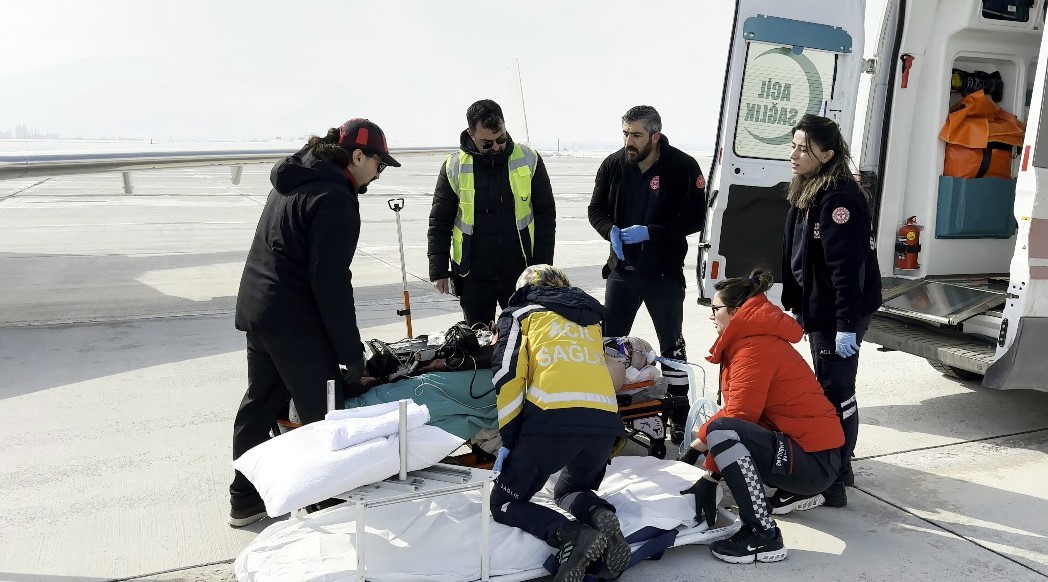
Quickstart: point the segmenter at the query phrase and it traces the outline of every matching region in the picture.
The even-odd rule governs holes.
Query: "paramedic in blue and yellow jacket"
[[[625,435],[611,378],[603,353],[602,321],[605,310],[597,300],[570,284],[563,272],[549,265],[534,265],[523,271],[508,305],[498,320],[498,340],[493,355],[494,383],[497,393],[499,428],[503,445],[496,468],[500,470],[491,495],[491,513],[497,522],[522,529],[558,549],[558,568],[554,580],[581,580],[589,563],[599,559],[617,577],[629,562],[630,550],[622,535],[613,507],[594,493],[602,481],[616,441]],[[576,520],[530,501],[554,472],[562,471],[553,491],[556,503]]]
[[[429,277],[439,293],[453,293],[458,297],[466,324],[490,324],[496,315],[496,305],[505,307],[520,274],[528,265],[553,263],[556,220],[555,204],[548,174],[541,157],[533,148],[513,141],[506,128],[502,110],[493,100],[481,100],[471,105],[466,112],[468,127],[460,135],[460,150],[448,156],[438,176],[429,220],[428,241]]]

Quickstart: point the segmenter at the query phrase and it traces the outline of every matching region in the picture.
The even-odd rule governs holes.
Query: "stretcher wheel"
[[[666,456],[667,448],[664,440],[660,439],[661,440],[652,440],[648,447],[648,456],[652,456],[659,459],[664,459]]]

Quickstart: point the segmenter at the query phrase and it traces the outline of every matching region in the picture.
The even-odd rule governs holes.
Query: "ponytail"
[[[716,283],[714,287],[716,291],[720,293],[723,303],[730,308],[737,309],[743,305],[747,300],[768,291],[774,283],[774,278],[771,270],[761,269],[755,269],[749,277],[740,277],[732,278]]]

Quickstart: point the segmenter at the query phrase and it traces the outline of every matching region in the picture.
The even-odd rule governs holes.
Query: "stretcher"
[[[488,497],[494,474],[487,470],[471,468],[458,470],[438,465],[406,475],[406,480],[389,480],[338,495],[345,503],[275,523],[265,529],[238,557],[233,567],[240,582],[271,580],[355,580],[377,582],[406,582],[426,579],[434,582],[519,581],[547,577],[553,564],[551,547],[523,531],[490,520]],[[619,457],[612,462],[599,494],[615,506],[633,554],[630,565],[661,556],[668,548],[708,543],[729,537],[742,528],[739,518],[721,506],[715,527],[693,522],[694,508],[691,498],[675,493],[700,477],[701,470],[693,466],[646,457]],[[552,479],[533,501],[552,506]]]
[[[667,424],[670,418],[686,413],[689,420],[685,427],[684,435],[693,435],[695,419],[699,419],[699,424],[709,418],[716,409],[716,405],[705,396],[705,372],[701,367],[687,362],[662,358],[660,363],[664,368],[672,368],[682,372],[688,377],[688,396],[667,395],[664,391],[655,398],[645,395],[646,389],[655,387],[655,380],[622,385],[618,395],[619,412],[626,430],[627,438],[645,448],[648,455],[662,459],[668,456],[667,437]],[[450,464],[481,468],[491,468],[496,456],[472,442],[444,461]],[[301,426],[296,422],[281,418],[274,429],[274,435]],[[493,386],[487,384],[477,387],[477,392],[490,394],[490,406],[494,408]],[[674,443],[681,446],[671,457],[676,457],[688,443]],[[333,403],[329,403],[329,409],[333,409]],[[426,404],[414,398],[420,404]]]
[[[700,425],[711,417],[718,407],[705,394],[705,372],[701,367],[684,361],[660,358],[662,366],[679,370],[687,374],[689,387],[687,396],[666,395],[660,398],[636,401],[628,396],[619,395],[619,412],[622,417],[629,440],[647,448],[648,455],[662,459],[667,455],[667,434],[666,427],[670,418],[677,412],[686,410],[688,420],[684,431],[685,437],[684,442],[674,444],[681,445],[678,454],[688,445],[695,432],[696,423]],[[623,392],[655,385],[654,381],[623,385]]]
[[[284,573],[267,569],[292,565],[301,580],[352,579],[378,582],[420,579],[406,564],[428,552],[438,552],[432,535],[439,529],[441,538],[470,541],[455,552],[454,567],[445,563],[445,572],[457,572],[448,581],[496,580],[502,582],[529,580],[550,575],[549,547],[524,533],[491,521],[487,502],[494,474],[485,468],[440,463],[419,471],[407,472],[404,430],[406,412],[401,404],[400,475],[335,496],[341,503],[293,513],[291,519],[268,527],[236,560],[238,580],[277,580]],[[656,460],[649,457],[619,457],[613,461],[600,492],[618,508],[635,557],[631,564],[660,556],[667,548],[696,544],[706,544],[732,536],[742,527],[738,517],[722,506],[714,528],[690,519],[695,509],[686,496],[672,496],[676,505],[669,513],[680,518],[667,524],[665,513],[652,521],[652,509],[630,511],[634,503],[667,503],[667,493],[680,491],[702,472],[696,467]],[[686,362],[668,361],[663,363],[688,374],[690,407],[686,434],[694,434],[694,427],[710,417],[717,407],[705,397],[702,369]],[[680,402],[661,402],[624,405],[623,421],[631,423],[639,419],[662,418]],[[450,512],[455,517],[442,525],[422,523],[441,514],[441,510]],[[535,497],[538,502],[552,503],[550,490]],[[654,480],[671,478],[675,474],[678,482],[658,482],[659,490],[652,491]],[[334,385],[329,382],[329,406],[333,408]],[[451,531],[455,524],[463,524],[463,532]],[[375,536],[372,532],[384,531],[390,535]]]

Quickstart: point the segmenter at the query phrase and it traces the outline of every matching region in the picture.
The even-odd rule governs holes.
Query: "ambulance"
[[[702,298],[711,299],[716,281],[747,274],[756,266],[770,267],[781,282],[782,233],[786,209],[785,190],[790,180],[791,127],[807,112],[836,119],[850,143],[859,178],[871,194],[873,226],[883,285],[883,305],[872,321],[865,341],[924,358],[946,374],[998,389],[1048,390],[1048,143],[1042,144],[1039,122],[1047,113],[1048,43],[1042,43],[1047,0],[884,0],[872,16],[860,0],[738,0],[724,82],[714,161],[709,175],[707,224],[700,242],[697,270]],[[939,137],[957,104],[977,91],[1025,126],[1009,145],[992,144],[969,152],[999,167],[995,177],[979,166],[966,178],[947,170],[947,139]],[[866,27],[866,18],[879,18],[879,26]]]

